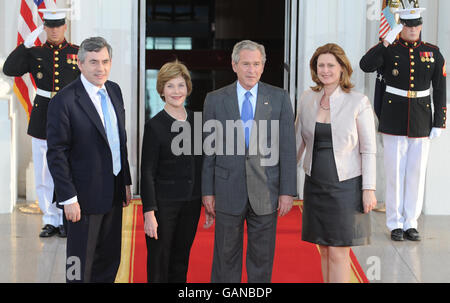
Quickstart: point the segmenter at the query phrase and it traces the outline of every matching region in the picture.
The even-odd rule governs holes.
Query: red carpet
[[[277,283],[322,283],[320,263],[320,255],[316,245],[301,241],[301,206],[294,206],[288,215],[278,219],[276,246],[272,282]],[[146,248],[143,225],[142,207],[137,199],[124,211],[124,226],[122,252],[122,260],[116,282],[133,283],[146,282]],[[203,208],[196,236],[192,247],[188,274],[188,283],[208,283],[210,279],[213,253],[214,231],[214,226],[207,230],[203,229],[204,219]],[[352,275],[351,282],[362,283],[368,283],[367,278],[351,250],[352,268]],[[244,258],[242,282],[246,282],[245,262]],[[246,235],[244,241],[244,256],[246,252]]]

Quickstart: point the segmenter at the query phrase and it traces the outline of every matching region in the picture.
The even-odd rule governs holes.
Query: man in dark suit
[[[58,206],[63,206],[68,223],[66,282],[114,282],[120,262],[122,219],[122,207],[129,204],[131,197],[130,187],[131,180],[127,156],[124,106],[120,87],[115,83],[108,80],[111,64],[112,48],[101,36],[84,40],[80,46],[78,67],[83,75],[59,92],[49,104],[47,133],[48,147],[47,158],[51,174],[54,180]]]
[[[242,274],[242,262],[244,222],[247,222],[248,245],[246,262],[248,278],[248,282],[271,282],[275,245],[277,209],[281,217],[290,211],[297,191],[296,172],[296,145],[293,109],[287,92],[259,81],[264,68],[265,58],[264,46],[245,39],[234,46],[232,57],[232,66],[238,78],[235,83],[208,94],[204,103],[205,139],[205,149],[209,142],[215,142],[211,151],[205,150],[202,174],[202,192],[207,218],[206,226],[210,226],[215,218],[215,237],[213,262],[211,278],[211,282],[240,282]],[[223,128],[223,137],[216,131]],[[211,134],[206,130],[215,129]]]

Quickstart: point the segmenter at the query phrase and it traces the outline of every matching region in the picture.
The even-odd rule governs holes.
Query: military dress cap
[[[44,25],[48,27],[57,27],[61,26],[65,24],[66,12],[67,12],[71,11],[71,9],[65,8],[54,8],[52,9],[39,9],[38,11],[43,13],[43,15]]]
[[[400,9],[395,11],[395,13],[399,14],[400,20],[400,22],[404,25],[408,27],[415,27],[421,25],[423,22],[421,15],[422,12],[426,10],[426,8],[409,8],[405,9]]]

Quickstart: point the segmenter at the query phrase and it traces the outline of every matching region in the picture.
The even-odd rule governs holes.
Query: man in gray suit
[[[288,93],[284,90],[259,81],[263,71],[266,58],[264,46],[245,39],[234,46],[232,57],[232,67],[238,78],[235,83],[207,94],[204,106],[204,147],[210,142],[213,150],[205,150],[202,174],[202,192],[206,215],[205,227],[211,226],[215,218],[215,240],[211,282],[230,283],[241,282],[242,270],[244,221],[247,222],[248,245],[246,262],[248,278],[248,282],[271,282],[275,244],[277,217],[277,210],[282,217],[290,211],[296,191],[296,149],[293,112]]]

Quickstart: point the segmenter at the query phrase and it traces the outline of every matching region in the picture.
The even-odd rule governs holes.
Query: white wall
[[[3,95],[8,93],[4,91],[0,91],[0,171],[2,172],[0,175],[0,214],[11,213],[16,203],[17,197],[17,160],[16,153],[17,144],[15,135],[16,115],[17,111],[11,95]],[[0,82],[1,80],[1,71],[0,73]]]
[[[313,83],[311,79],[309,67],[309,61],[315,51],[318,47],[330,42],[339,44],[345,51],[351,62],[354,72],[352,79],[355,85],[355,89],[361,91],[364,89],[364,74],[359,68],[359,60],[366,50],[365,40],[366,34],[366,23],[365,19],[366,7],[366,2],[359,0],[347,0],[343,1],[329,0],[300,0],[299,13],[299,40],[298,49],[299,77],[298,90],[299,94],[310,87]]]
[[[450,179],[449,175],[450,169],[450,132],[448,128],[441,137],[432,140],[427,171],[424,207],[423,211],[427,214],[440,215],[450,215],[449,191],[450,187]],[[427,0],[422,0],[421,5],[427,8],[424,15],[424,19],[423,40],[438,45],[442,54],[448,63],[450,59],[450,20],[448,16],[450,9],[450,1],[441,0],[437,1]],[[447,108],[449,108],[449,103],[450,99],[449,95],[450,81],[447,80]],[[450,115],[446,115],[448,119]]]
[[[22,107],[14,94],[15,109],[14,109],[17,119],[14,128],[17,135],[17,143],[18,147],[17,152],[17,171],[18,185],[17,192],[19,197],[25,197],[26,189],[26,169],[32,157],[31,152],[31,138],[26,134],[28,123],[27,117],[25,111]],[[0,1],[0,57],[6,58],[11,51],[16,47],[18,18],[20,1],[16,0],[10,1]],[[7,78],[7,81],[12,85],[12,78]]]

